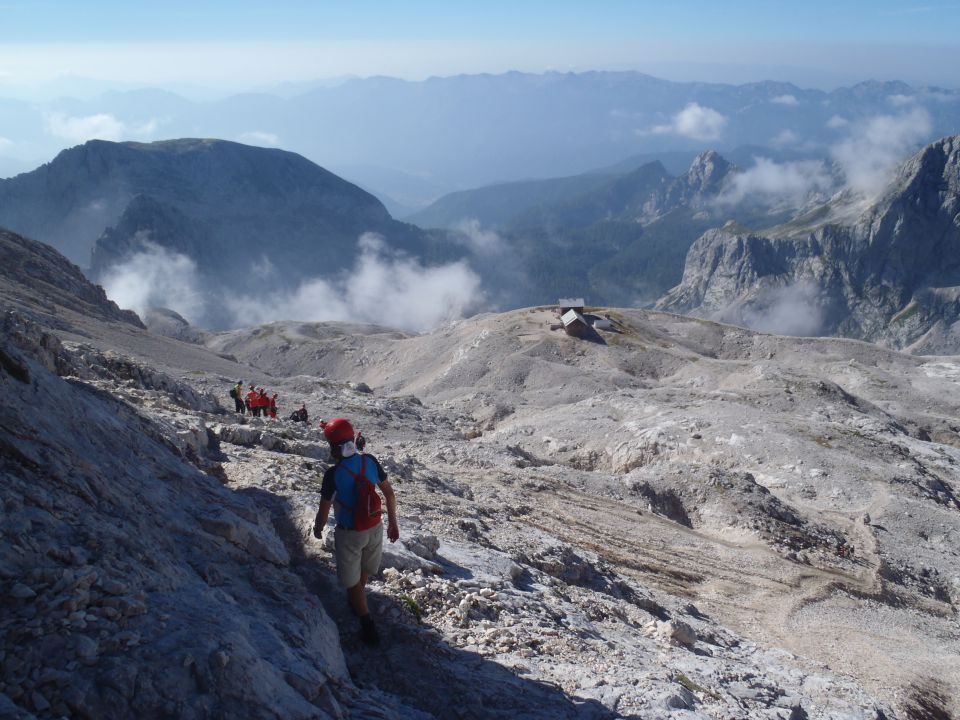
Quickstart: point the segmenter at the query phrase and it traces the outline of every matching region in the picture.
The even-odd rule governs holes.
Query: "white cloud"
[[[849,126],[850,121],[843,117],[838,115],[834,115],[827,121],[826,126],[831,129],[838,129],[843,128]]]
[[[820,289],[813,283],[800,281],[784,287],[768,287],[762,290],[747,308],[742,308],[732,315],[728,312],[723,319],[739,323],[756,330],[783,335],[798,336],[811,336],[819,334],[822,330],[824,318],[824,311],[820,295]]]
[[[877,116],[851,127],[851,131],[847,139],[831,147],[831,156],[843,169],[848,185],[856,191],[871,196],[879,192],[890,179],[891,171],[920,143],[927,139],[932,130],[932,122],[928,112],[923,108],[918,107],[900,115],[887,115]]]
[[[649,132],[656,134],[675,134],[699,140],[714,140],[719,138],[728,121],[726,117],[714,109],[702,106],[694,102],[689,104],[682,110],[674,116],[669,124],[656,126]]]
[[[163,307],[173,310],[191,322],[201,321],[205,314],[205,304],[200,290],[201,284],[194,261],[184,255],[170,251],[149,241],[144,234],[138,234],[144,250],[108,270],[101,283],[108,296],[122,308],[131,309],[139,313],[151,307]]]
[[[12,149],[15,145],[13,141],[7,138],[0,136],[0,154],[1,154]]]
[[[47,133],[72,142],[83,142],[94,139],[117,141],[126,139],[145,140],[153,136],[159,124],[157,120],[153,119],[138,125],[129,125],[119,120],[111,114],[103,113],[80,117],[68,116],[62,113],[48,113],[44,116]]]
[[[798,134],[789,129],[784,129],[769,141],[775,147],[783,147],[796,144],[799,140]]]
[[[915,101],[915,97],[901,94],[896,94],[888,97],[886,101],[895,107],[902,107],[913,104]]]
[[[240,134],[237,138],[237,141],[245,144],[266,147],[278,147],[280,143],[280,139],[278,135],[272,133],[260,131],[251,131]]]
[[[316,278],[304,282],[294,290],[277,292],[264,295],[227,297],[225,303],[239,325],[256,325],[276,320],[325,321],[333,320],[372,323],[408,330],[421,331],[462,316],[481,301],[480,279],[464,261],[434,267],[424,267],[417,260],[392,253],[378,235],[366,234],[359,239],[359,253],[352,268],[331,278]]]
[[[46,124],[48,132],[54,136],[76,142],[81,142],[92,139],[113,140],[119,140],[124,132],[124,125],[110,114],[100,114],[83,117],[69,117],[59,113],[54,113],[46,116]]]
[[[482,229],[480,221],[474,218],[460,220],[453,228],[458,234],[453,237],[478,255],[485,256],[495,255],[505,250],[505,245],[501,237],[494,231]]]
[[[803,203],[812,192],[824,193],[831,190],[834,183],[824,163],[820,161],[802,161],[783,163],[777,163],[770,159],[756,156],[753,167],[731,176],[716,200],[721,204],[736,204],[749,200],[770,204],[780,201],[789,201],[796,205]]]
[[[800,104],[799,100],[793,94],[784,94],[773,98],[770,102],[781,105],[794,107]]]

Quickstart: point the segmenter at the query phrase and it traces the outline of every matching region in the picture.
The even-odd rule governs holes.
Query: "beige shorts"
[[[355,586],[360,580],[362,571],[370,577],[379,571],[382,553],[383,523],[379,523],[375,526],[364,531],[355,531],[337,527],[334,534],[335,553],[338,579],[343,587],[348,588]]]

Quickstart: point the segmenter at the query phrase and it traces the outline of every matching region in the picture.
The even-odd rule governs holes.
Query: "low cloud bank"
[[[201,289],[208,286],[190,258],[141,239],[144,250],[108,270],[101,282],[110,298],[122,307],[141,312],[151,307],[164,307],[175,311],[193,324],[202,326],[212,317],[218,322],[229,321],[232,326],[251,326],[279,320],[316,321],[345,321],[377,324],[410,331],[423,331],[475,311],[483,300],[480,277],[463,261],[428,268],[415,259],[391,251],[380,236],[366,234],[358,240],[359,251],[351,268],[332,277],[310,279],[289,290],[266,291],[257,295],[224,294],[215,307],[209,305]],[[255,262],[263,270],[265,258]]]
[[[124,262],[110,268],[100,281],[108,296],[123,309],[131,309],[140,314],[152,307],[163,307],[173,310],[192,323],[202,322],[206,313],[205,301],[200,290],[201,284],[194,261],[187,256],[170,251],[143,238],[139,238],[144,250],[137,253]]]
[[[820,298],[820,290],[814,283],[801,281],[787,286],[775,288],[766,288],[760,294],[748,307],[725,311],[719,314],[718,320],[740,324],[752,329],[786,336],[815,336],[822,332],[824,320],[824,310]]]
[[[755,157],[753,166],[730,177],[716,201],[722,205],[734,205],[746,201],[754,201],[766,204],[774,204],[778,202],[789,202],[795,205],[801,205],[811,194],[828,192],[835,183],[826,166],[822,161],[802,161],[779,163],[765,157]]]
[[[270,293],[265,296],[237,296],[224,300],[238,326],[255,325],[277,320],[322,321],[346,321],[377,324],[412,331],[422,331],[463,316],[478,305],[482,299],[480,277],[463,261],[435,267],[425,267],[418,260],[391,252],[380,236],[365,234],[359,240],[359,254],[352,268],[331,278],[317,278],[303,282],[295,290]]]

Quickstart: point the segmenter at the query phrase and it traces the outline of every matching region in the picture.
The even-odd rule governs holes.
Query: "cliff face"
[[[689,250],[681,283],[657,303],[659,308],[696,314],[772,330],[798,331],[804,334],[834,334],[884,343],[918,352],[957,352],[960,348],[960,186],[960,137],[948,137],[928,146],[904,164],[879,198],[857,213],[853,199],[842,196],[786,224],[760,234],[745,233],[733,224],[703,234]],[[793,324],[789,327],[777,326],[778,320]]]

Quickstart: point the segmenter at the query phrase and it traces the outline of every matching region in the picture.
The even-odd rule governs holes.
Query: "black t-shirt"
[[[321,490],[321,495],[324,500],[331,502],[336,492],[335,475],[336,464],[327,469],[324,474]],[[372,461],[376,468],[376,471],[380,482],[387,480],[387,474],[375,456],[368,454],[364,454],[368,461]],[[369,464],[366,468],[366,472],[370,473]]]

